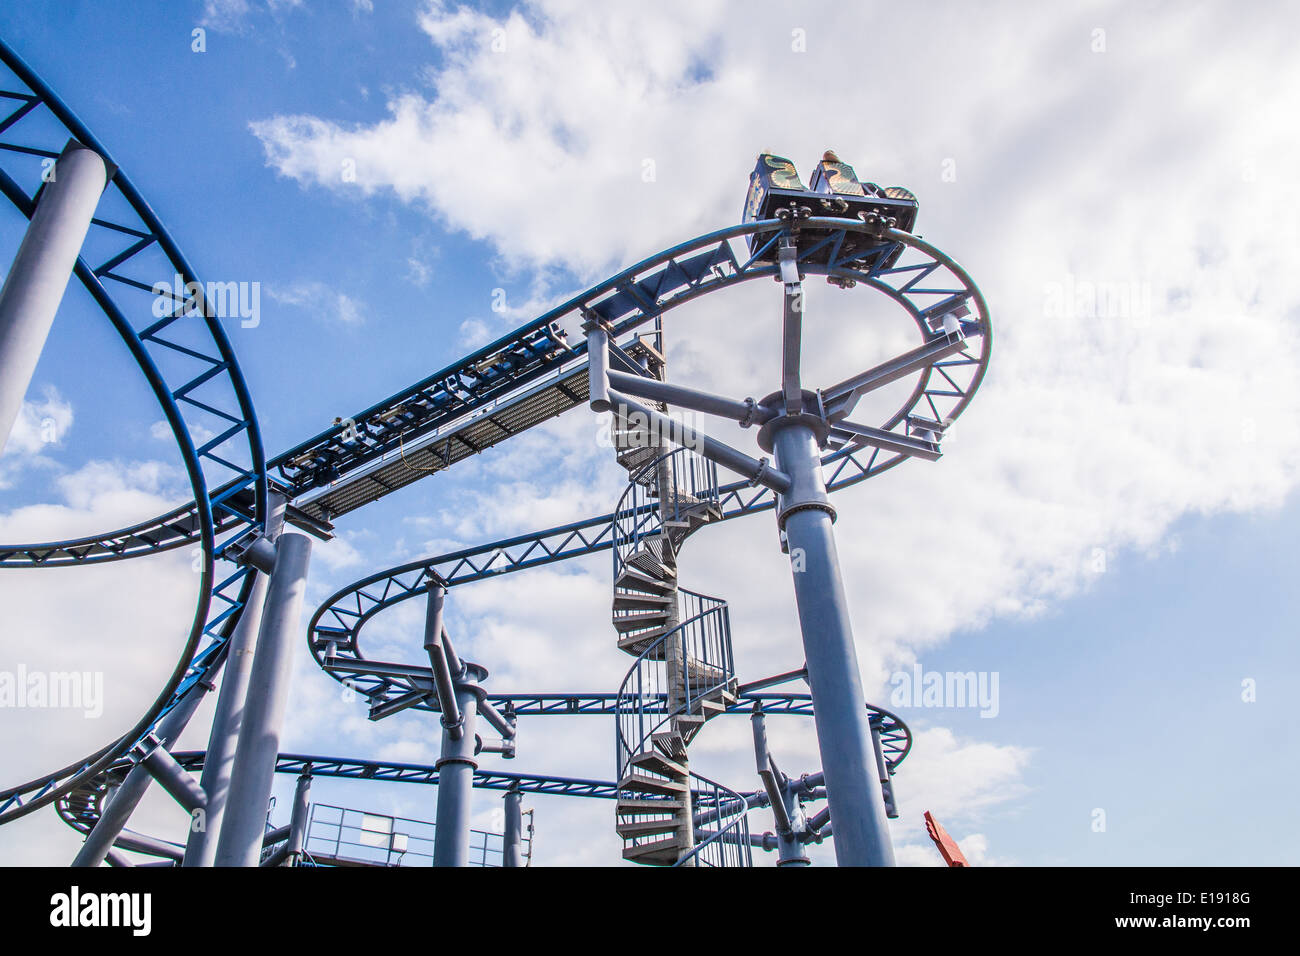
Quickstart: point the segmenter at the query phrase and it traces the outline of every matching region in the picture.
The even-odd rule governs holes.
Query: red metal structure
[[[970,867],[969,863],[964,856],[956,842],[947,832],[933,817],[929,811],[925,811],[924,815],[928,835],[932,839],[949,867]]]

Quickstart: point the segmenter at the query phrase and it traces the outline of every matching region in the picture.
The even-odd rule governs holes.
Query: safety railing
[[[645,465],[633,475],[615,510],[613,521],[614,578],[618,578],[633,555],[646,549],[648,539],[661,534],[665,521],[688,521],[688,512],[697,511],[701,504],[718,504],[719,497],[716,465],[687,447],[679,447],[660,456]]]
[[[372,813],[324,804],[312,804],[303,850],[318,864],[400,867],[430,867],[433,863],[436,827],[432,822]],[[504,834],[471,829],[469,865],[480,867],[502,867],[504,863]],[[526,860],[531,858],[531,838],[526,827],[521,837],[520,856]]]
[[[694,824],[698,843],[676,862],[674,866],[741,867],[753,866],[747,815],[748,806],[744,797],[727,787],[693,772],[690,776],[693,793]]]
[[[696,611],[677,627],[661,636],[640,655],[622,682],[616,703],[617,725],[617,767],[620,780],[626,773],[631,757],[646,750],[651,744],[653,735],[671,728],[674,717],[697,713],[706,699],[717,699],[721,690],[731,690],[734,683],[734,664],[727,603],[717,598],[681,590],[684,606]]]

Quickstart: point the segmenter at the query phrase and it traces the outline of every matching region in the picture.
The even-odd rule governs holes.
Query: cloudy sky
[[[205,280],[260,282],[262,321],[228,329],[252,389],[268,449],[275,452],[392,393],[634,261],[737,220],[756,152],[790,155],[805,175],[829,146],[867,179],[910,186],[922,203],[918,231],[964,264],[991,306],[996,342],[988,378],[935,464],[912,462],[836,496],[838,541],[868,697],[889,707],[898,671],[996,674],[997,710],[897,705],[916,741],[895,782],[903,816],[892,824],[900,863],[936,865],[921,814],[933,810],[976,864],[1281,864],[1298,848],[1272,812],[1294,792],[1297,682],[1292,544],[1300,530],[1300,360],[1289,351],[1298,334],[1296,68],[1286,5],[1247,19],[1228,3],[1089,3],[1050,13],[1031,3],[824,6],[816,3],[489,3],[210,0],[134,4],[128,13],[80,3],[33,3],[0,12],[0,32],[87,122],[148,199]],[[0,541],[36,541],[120,527],[184,501],[187,487],[157,407],[87,295],[71,288],[0,466]],[[0,573],[0,669],[102,671],[104,714],[0,710],[0,785],[11,785],[95,749],[131,725],[171,668],[194,602],[188,554],[94,568]],[[339,539],[315,549],[308,610],[345,583],[391,565],[612,510],[623,474],[595,442],[597,421],[582,409],[338,521]],[[489,667],[494,690],[613,691],[628,666],[608,622],[610,559],[601,555],[455,590],[448,604],[458,649]],[[682,584],[729,600],[741,679],[793,669],[803,661],[788,572],[769,514],[706,529],[687,544]],[[777,387],[779,304],[773,286],[755,283],[680,308],[667,321],[671,378],[740,397]],[[409,712],[375,724],[310,662],[303,639],[283,744],[288,751],[433,762],[437,720]],[[867,292],[810,284],[805,380],[829,385],[899,349],[906,321]],[[522,723],[516,770],[609,779],[612,729],[604,718],[535,718]],[[537,797],[537,865],[611,864],[619,857],[610,802]],[[695,768],[735,787],[755,787],[746,719],[714,721],[691,748]],[[78,841],[48,810],[0,829],[0,862],[65,864]],[[430,788],[320,781],[317,801],[432,820]],[[362,636],[367,657],[419,663],[421,614],[413,602],[377,618]],[[770,717],[769,732],[783,770],[818,769],[811,721]],[[174,838],[185,815],[155,793],[131,825]],[[8,264],[21,237],[21,216],[0,209],[0,256]],[[499,797],[476,793],[476,824],[491,828]],[[206,708],[182,745],[205,746]],[[752,435],[719,426],[717,433],[752,451]]]

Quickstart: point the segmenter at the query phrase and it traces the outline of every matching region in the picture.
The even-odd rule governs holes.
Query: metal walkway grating
[[[586,402],[589,392],[587,364],[585,358],[580,364],[489,409],[476,413],[437,432],[432,439],[425,438],[417,445],[388,455],[374,467],[342,479],[311,500],[298,502],[296,506],[313,518],[329,521],[454,464],[459,461]]]

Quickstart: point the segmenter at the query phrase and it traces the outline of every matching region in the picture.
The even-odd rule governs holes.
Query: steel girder
[[[321,777],[438,785],[438,771],[435,765],[296,754],[279,754],[274,769],[278,773],[300,776],[306,773]],[[525,793],[615,799],[617,782],[588,779],[486,770],[476,770],[474,780],[474,788],[504,791],[517,789]],[[129,760],[115,762],[98,780],[61,795],[57,810],[67,824],[82,832],[87,832],[98,819],[106,781],[109,776],[125,774],[133,765]],[[203,769],[205,755],[203,750],[172,753],[180,768],[195,774]]]
[[[940,423],[956,418],[980,382],[989,357],[990,336],[982,294],[961,268],[941,251],[900,230],[884,231],[898,251],[920,253],[920,262],[888,255],[871,257],[864,270],[839,252],[848,233],[872,232],[873,226],[854,220],[811,218],[794,224],[776,219],[733,226],[701,236],[650,257],[579,294],[519,329],[270,460],[292,498],[299,498],[314,519],[326,521],[446,467],[518,432],[508,426],[484,444],[463,432],[476,415],[488,420],[515,404],[517,397],[551,378],[549,414],[558,415],[580,404],[585,392],[573,360],[586,356],[585,340],[569,346],[560,335],[562,321],[594,318],[608,323],[619,337],[702,295],[740,282],[777,274],[777,267],[759,260],[783,235],[814,230],[821,238],[799,247],[798,268],[845,285],[863,283],[893,298],[907,310],[927,338],[935,334],[929,320],[968,301],[976,307],[976,318],[963,323],[968,332],[981,335],[982,354],[934,362],[904,407],[882,427],[894,431],[917,408]],[[181,546],[192,505],[104,537],[64,543],[80,552],[79,562],[113,559],[124,549],[129,553]],[[30,545],[0,549],[0,565],[34,563]],[[908,456],[898,453],[880,460],[874,447],[865,470],[875,474]],[[739,257],[732,241],[753,235],[765,237],[752,256]],[[420,457],[405,472],[401,466],[407,442],[419,446]],[[549,415],[531,419],[526,428]]]

